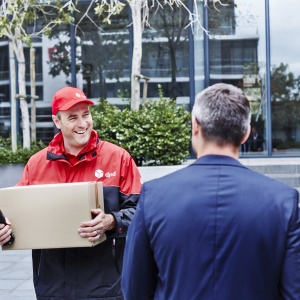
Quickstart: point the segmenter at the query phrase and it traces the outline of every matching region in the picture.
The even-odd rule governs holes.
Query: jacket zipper
[[[40,271],[42,258],[43,254],[43,250],[41,250],[41,253],[39,261],[38,272],[38,277],[40,275]]]

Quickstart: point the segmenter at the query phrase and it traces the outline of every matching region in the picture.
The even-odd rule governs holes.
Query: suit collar
[[[196,160],[192,165],[194,164],[199,165],[228,165],[241,167],[245,168],[247,168],[243,165],[237,160],[231,157],[222,155],[205,155]]]

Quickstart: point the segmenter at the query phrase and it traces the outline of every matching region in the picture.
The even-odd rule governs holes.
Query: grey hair
[[[237,147],[240,146],[242,139],[246,133],[250,125],[251,113],[250,103],[242,90],[230,84],[218,83],[207,88],[200,93],[196,95],[195,103],[193,107],[192,113],[201,127],[203,137],[208,141],[214,141],[220,146],[227,144],[231,144]]]

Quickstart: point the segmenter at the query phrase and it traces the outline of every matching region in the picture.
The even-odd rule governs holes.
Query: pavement
[[[32,281],[31,256],[31,250],[8,250],[2,251],[0,246],[0,300],[36,300]],[[189,160],[182,165],[174,166],[164,166],[142,167],[139,168],[144,182],[156,178],[158,178],[185,167],[195,160]],[[300,158],[294,158],[246,158],[240,159],[241,163],[248,165],[257,165],[288,164],[293,165],[297,163],[300,164]],[[12,178],[18,178],[22,170],[21,166],[17,173],[9,174],[2,169],[0,175],[0,182],[4,182],[6,179],[6,186],[13,186],[17,180]]]
[[[7,250],[0,252],[0,300],[36,300],[33,284],[32,278],[31,259],[31,250]]]

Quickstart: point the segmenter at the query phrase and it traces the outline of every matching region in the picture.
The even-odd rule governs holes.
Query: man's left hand
[[[87,238],[92,242],[100,238],[103,233],[108,230],[113,230],[115,227],[115,222],[114,218],[112,214],[106,214],[100,209],[92,209],[91,211],[94,216],[95,214],[95,216],[92,220],[84,222],[81,223],[78,232],[82,238]]]

